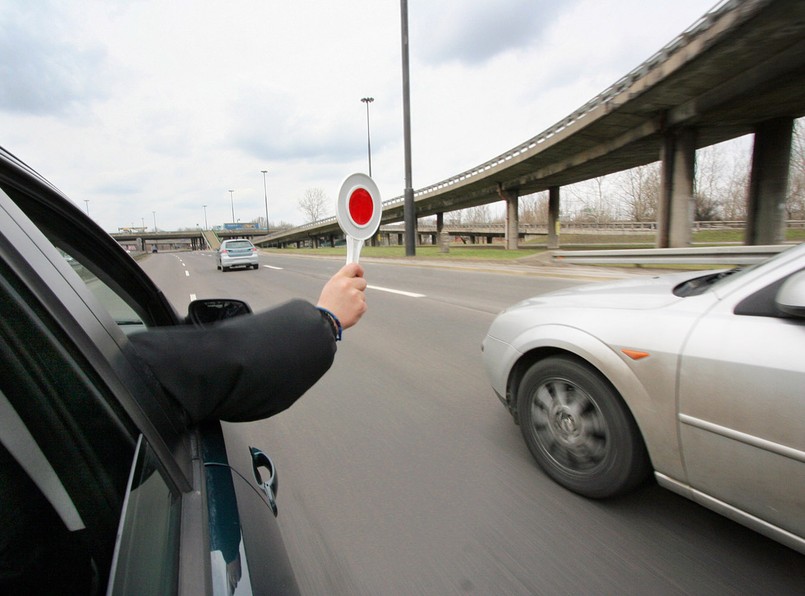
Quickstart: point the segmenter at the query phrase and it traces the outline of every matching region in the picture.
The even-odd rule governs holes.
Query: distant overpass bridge
[[[518,197],[547,190],[549,194],[548,247],[558,247],[557,227],[561,187],[661,160],[662,182],[657,238],[658,247],[682,247],[690,244],[695,150],[750,133],[756,134],[750,185],[746,244],[774,244],[782,242],[784,226],[782,205],[785,200],[793,121],[805,114],[805,0],[725,0],[649,59],[567,117],[531,139],[478,166],[414,192],[416,217],[436,215],[439,232],[443,230],[443,213],[502,200],[506,202],[506,247],[516,248],[518,235]],[[331,218],[255,239],[263,247],[331,243],[342,236],[335,218]],[[403,221],[403,195],[383,202],[382,225]]]

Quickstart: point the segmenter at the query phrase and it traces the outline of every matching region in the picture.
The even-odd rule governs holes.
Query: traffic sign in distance
[[[379,191],[376,184],[369,176],[359,173],[349,175],[343,182],[338,195],[336,210],[336,215],[339,225],[346,236],[347,246],[347,263],[358,263],[361,249],[365,241],[372,237],[378,229],[382,213],[382,203]]]

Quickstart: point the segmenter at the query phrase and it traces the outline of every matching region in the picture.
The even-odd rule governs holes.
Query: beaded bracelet
[[[342,333],[343,329],[341,324],[338,318],[330,311],[322,307],[317,307],[330,321],[332,325],[336,341],[340,341],[342,338]]]

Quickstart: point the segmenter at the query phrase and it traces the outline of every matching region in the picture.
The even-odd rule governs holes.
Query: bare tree
[[[492,218],[489,205],[485,204],[465,209],[464,211],[466,215],[465,222],[467,224],[473,225],[490,223]]]
[[[661,184],[661,171],[659,162],[636,167],[622,172],[616,176],[615,181],[620,198],[626,210],[625,216],[628,220],[639,222],[656,220]]]
[[[321,188],[314,187],[305,190],[303,197],[299,201],[299,208],[306,219],[306,223],[318,221],[325,213],[330,202],[326,194]]]
[[[538,225],[546,225],[548,218],[548,192],[542,192],[520,197],[519,202],[519,213],[520,221],[525,224]]]
[[[695,221],[709,221],[716,220],[722,217],[722,205],[730,194],[728,182],[729,178],[726,174],[724,149],[722,145],[713,145],[699,150],[696,154],[696,167],[694,193]]]
[[[724,183],[722,195],[720,199],[720,209],[722,218],[729,221],[745,221],[747,217],[747,199],[750,167],[748,155],[740,155],[734,154],[732,158],[732,164],[731,171]]]
[[[571,214],[571,218],[581,222],[605,223],[617,219],[619,208],[617,201],[612,199],[607,190],[608,181],[605,175],[567,186],[567,194],[575,200],[579,205]]]

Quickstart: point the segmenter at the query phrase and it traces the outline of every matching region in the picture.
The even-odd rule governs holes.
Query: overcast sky
[[[307,189],[320,187],[334,203],[342,180],[350,173],[368,170],[366,106],[361,97],[375,97],[369,108],[373,174],[384,200],[402,195],[405,186],[403,132],[400,3],[396,0],[194,1],[118,0],[0,0],[0,144],[45,176],[109,232],[128,226],[169,229],[204,225],[204,208],[209,227],[233,220],[245,222],[266,214],[262,173],[265,168],[270,222],[304,223],[297,203]],[[477,165],[538,134],[585,103],[673,39],[714,6],[716,0],[409,0],[410,66],[413,188],[422,188]]]

